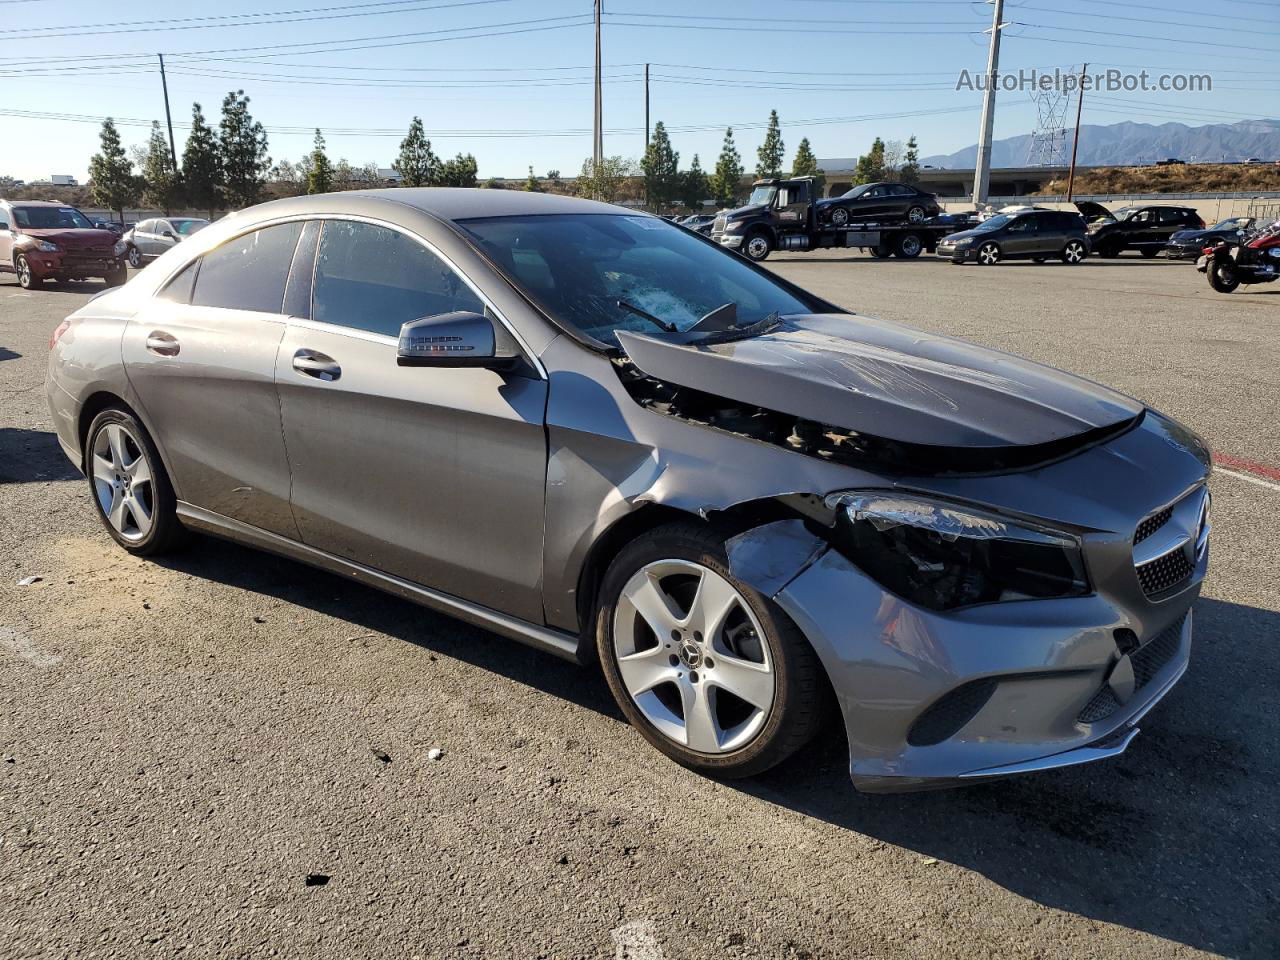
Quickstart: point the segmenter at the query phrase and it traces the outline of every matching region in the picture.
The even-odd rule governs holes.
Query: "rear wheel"
[[[28,260],[24,254],[18,254],[14,260],[14,266],[19,285],[24,289],[29,290],[38,287],[42,281],[33,274]]]
[[[86,442],[85,469],[98,513],[108,532],[125,550],[138,555],[156,555],[170,550],[183,539],[185,532],[176,516],[176,498],[155,445],[145,430],[132,414],[121,408],[108,408],[97,415],[89,429]]]
[[[767,259],[772,248],[768,235],[762,231],[755,231],[747,236],[742,248],[748,259],[758,262]]]
[[[1071,240],[1065,246],[1062,253],[1062,259],[1064,263],[1073,265],[1083,262],[1086,256],[1086,249],[1083,243],[1078,240]]]
[[[922,223],[926,218],[926,212],[924,208],[919,206],[911,206],[907,212],[907,220],[911,223]]]
[[[140,269],[143,265],[143,257],[139,250],[136,246],[131,244],[128,250],[128,265],[136,269]]]
[[[1216,291],[1222,293],[1230,293],[1237,289],[1240,283],[1233,265],[1229,263],[1210,263],[1206,272],[1210,286]]]
[[[694,523],[676,523],[655,530],[630,543],[612,563],[603,582],[596,624],[598,654],[610,689],[628,719],[651,744],[678,763],[704,773],[727,777],[750,776],[766,770],[793,754],[819,730],[828,691],[816,655],[800,633],[774,603],[730,574],[722,536]]]
[[[1143,257],[1148,259],[1155,258],[1159,252],[1159,248],[1151,247],[1140,247],[1140,252]]]
[[[981,265],[995,265],[1001,260],[1001,252],[999,247],[995,242],[989,241],[981,246],[977,253],[977,262]]]
[[[1116,258],[1120,255],[1122,248],[1120,244],[1112,242],[1108,242],[1099,247],[1099,255],[1105,258]]]
[[[897,257],[908,259],[918,257],[922,251],[923,247],[923,243],[918,234],[912,233],[906,233],[901,236],[898,241],[897,248],[894,252]]]

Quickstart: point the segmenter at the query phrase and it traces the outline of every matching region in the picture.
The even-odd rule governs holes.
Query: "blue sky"
[[[421,115],[437,153],[471,152],[484,176],[522,176],[528,168],[574,174],[591,151],[592,0],[273,0],[156,6],[64,0],[1,0],[0,172],[29,180],[65,172],[84,179],[102,116],[163,121],[163,104],[154,53],[165,52],[175,124],[186,124],[194,100],[215,123],[225,92],[243,87],[269,133],[272,158],[297,159],[309,150],[314,126],[325,131],[331,158],[389,166],[412,115]],[[976,141],[981,93],[954,89],[960,70],[984,70],[991,6],[954,0],[605,0],[604,40],[606,153],[638,157],[643,149],[643,64],[651,62],[651,116],[670,127],[683,164],[699,152],[704,167],[713,166],[726,125],[733,124],[743,161],[751,168],[770,108],[780,113],[788,160],[805,135],[820,158],[858,155],[877,134],[887,140],[918,136],[922,155],[949,152]],[[1280,4],[1274,0],[1136,0],[1122,5],[1109,0],[1008,0],[1001,67],[1005,70],[1071,68],[1086,60],[1100,68],[1212,73],[1213,92],[1087,95],[1083,122],[1222,122],[1280,114],[1274,64],[1280,48]],[[1029,133],[1037,109],[1028,93],[1008,92],[998,98],[996,137]],[[126,144],[144,142],[148,130],[121,122]],[[178,125],[179,154],[186,131]]]

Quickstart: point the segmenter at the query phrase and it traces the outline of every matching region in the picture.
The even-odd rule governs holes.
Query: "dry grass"
[[[1150,166],[1101,168],[1082,171],[1077,174],[1074,192],[1078,195],[1104,195],[1158,193],[1222,193],[1280,191],[1280,164],[1269,163],[1253,165],[1227,164],[1185,164],[1161,167]],[[1066,179],[1050,181],[1043,186],[1037,195],[1060,195],[1066,192]]]

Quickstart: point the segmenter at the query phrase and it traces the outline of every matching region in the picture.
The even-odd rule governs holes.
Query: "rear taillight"
[[[1207,225],[1203,219],[1197,216],[1197,229],[1206,229]]]
[[[71,319],[64,319],[55,329],[52,334],[50,340],[49,345],[50,351],[54,348],[61,337],[69,328],[71,324]]]

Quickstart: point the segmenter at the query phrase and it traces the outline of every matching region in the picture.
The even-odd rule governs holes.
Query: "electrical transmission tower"
[[[1037,124],[1030,141],[1026,164],[1031,167],[1046,166],[1063,166],[1066,162],[1066,121],[1074,96],[1079,96],[1079,91],[1069,92],[1057,85],[1047,90],[1038,89],[1031,94],[1037,108]],[[1069,76],[1075,75],[1073,70],[1063,72]]]

